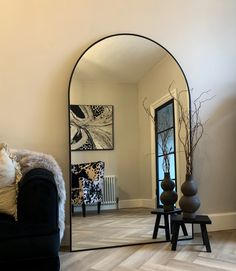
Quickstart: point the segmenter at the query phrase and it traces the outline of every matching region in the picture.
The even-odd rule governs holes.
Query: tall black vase
[[[200,205],[200,201],[197,195],[198,187],[197,188],[197,183],[192,177],[192,175],[188,175],[187,173],[186,177],[186,181],[182,184],[181,189],[183,195],[180,199],[179,204],[183,212],[183,217],[185,218],[189,218],[194,219],[196,216],[196,211],[199,209]]]
[[[164,211],[172,211],[174,210],[174,206],[178,198],[177,193],[174,191],[173,190],[175,186],[175,183],[171,180],[170,175],[169,173],[164,173],[164,179],[161,183],[161,188],[162,186],[163,191],[160,197],[161,203],[162,201]]]

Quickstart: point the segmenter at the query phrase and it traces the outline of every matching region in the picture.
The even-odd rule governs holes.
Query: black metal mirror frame
[[[188,90],[189,102],[189,112],[191,112],[191,98],[190,94],[189,85],[185,74],[182,68],[179,63],[173,55],[163,46],[154,40],[145,36],[137,34],[131,33],[117,33],[119,34],[114,34],[106,36],[98,40],[89,46],[81,55],[76,62],[72,70],[72,72],[69,80],[68,93],[68,110],[69,138],[68,143],[69,141],[69,169],[71,166],[71,147],[70,140],[71,136],[70,125],[70,91],[71,83],[74,73],[75,70],[79,62],[86,52],[92,47],[98,43],[104,40],[112,37],[128,35],[129,36],[134,36],[142,38],[150,41],[161,47],[164,50],[172,57],[178,66],[182,73]],[[72,249],[72,222],[71,201],[71,190],[72,182],[71,171],[69,170],[70,174],[69,181],[69,197],[70,205],[70,239],[69,237],[70,245],[70,251],[73,252],[92,250],[104,249],[111,248],[129,246],[140,245],[156,243],[159,243],[170,242],[165,240],[155,241],[151,241],[139,243],[126,244],[103,247],[102,247],[83,249]],[[192,232],[190,237],[181,239],[182,240],[189,240],[193,239],[193,226],[192,228]]]

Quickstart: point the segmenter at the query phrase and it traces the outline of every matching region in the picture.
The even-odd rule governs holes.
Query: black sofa
[[[58,223],[58,195],[56,186],[53,175],[51,172],[45,169],[37,168],[31,170],[25,174],[19,184],[19,190],[17,204],[18,221],[15,221],[13,217],[0,213],[0,271],[22,270],[27,271],[29,270],[34,271],[56,271],[60,270],[59,252],[60,242]]]

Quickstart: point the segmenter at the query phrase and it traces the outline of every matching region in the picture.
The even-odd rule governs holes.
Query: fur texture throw
[[[12,149],[11,151],[16,157],[17,162],[20,164],[21,170],[23,176],[29,171],[32,169],[37,168],[43,168],[48,170],[52,172],[54,176],[55,182],[57,186],[58,195],[59,201],[59,221],[58,221],[60,232],[60,238],[61,240],[64,234],[65,224],[65,204],[66,196],[65,185],[63,175],[61,170],[58,164],[54,158],[50,155],[42,153],[35,152],[27,150],[14,150]]]

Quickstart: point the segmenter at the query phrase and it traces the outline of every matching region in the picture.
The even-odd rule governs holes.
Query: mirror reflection
[[[171,146],[170,161],[170,175],[175,184],[175,188],[180,199],[179,187],[184,180],[185,172],[185,160],[177,134],[177,108],[168,90],[172,81],[171,94],[188,89],[184,74],[172,55],[157,43],[144,37],[130,34],[120,34],[107,37],[97,42],[87,49],[77,62],[72,73],[69,89],[71,165],[71,243],[72,250],[78,250],[162,241],[166,238],[164,229],[159,230],[157,238],[153,239],[153,233],[156,217],[151,211],[161,205],[160,198],[162,191],[160,184],[164,177],[162,166],[162,156],[156,142],[161,134],[164,123],[159,121],[160,125],[157,129],[150,118],[144,110],[143,103],[157,119],[169,113],[171,136],[167,144]],[[187,90],[181,96],[187,109],[189,99]],[[154,130],[159,130],[158,136]]]

